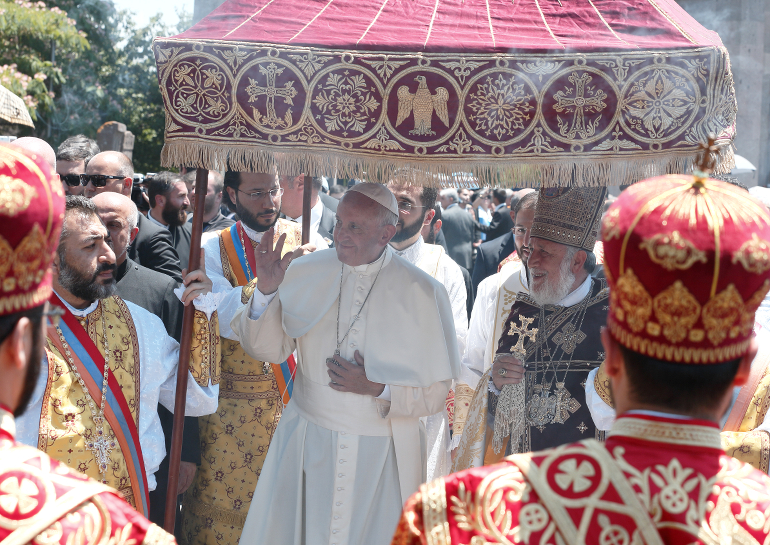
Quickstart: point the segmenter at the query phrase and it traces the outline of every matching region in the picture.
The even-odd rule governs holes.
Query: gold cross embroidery
[[[530,324],[531,325],[535,318],[527,318],[520,315],[518,317],[521,325],[517,325],[511,320],[510,329],[508,335],[519,335],[518,339],[515,345],[510,350],[517,358],[523,361],[526,354],[526,352],[523,347],[524,338],[528,336],[530,340],[534,342],[538,332],[538,328],[529,329]]]

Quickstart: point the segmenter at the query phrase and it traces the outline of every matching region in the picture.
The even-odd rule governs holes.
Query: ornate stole
[[[239,220],[229,228],[220,232],[220,251],[224,274],[234,287],[243,286],[241,302],[246,304],[256,288],[255,265],[255,243],[248,237]],[[225,361],[246,363],[256,361],[242,350],[240,343],[221,337],[223,365],[222,373],[223,387],[219,397],[230,397],[231,393],[237,397],[241,392],[237,391],[229,392],[240,382],[254,382],[256,377],[250,378],[227,365]],[[296,363],[293,355],[281,364],[271,364],[263,363],[263,378],[274,378],[282,401],[285,406],[289,401],[293,390],[293,382],[296,370]],[[275,226],[274,244],[283,233],[287,234],[283,250],[283,255],[292,251],[301,245],[301,231],[298,224],[279,219]],[[248,395],[255,389],[253,383],[247,392],[241,393]]]
[[[126,501],[146,516],[149,512],[148,487],[138,430],[140,398],[140,371],[138,339],[130,312],[121,299],[112,297],[100,301],[96,310],[83,321],[74,316],[54,293],[50,302],[64,309],[65,313],[59,326],[69,347],[76,369],[89,391],[83,391],[69,364],[67,354],[54,328],[49,328],[47,338],[49,377],[41,413],[38,448],[60,461],[96,480],[102,479],[92,452],[86,448],[86,441],[95,440],[87,399],[90,395],[97,407],[100,403],[104,366],[102,330],[99,326],[103,312],[108,324],[108,343],[111,356],[105,412],[105,432],[107,440],[114,440],[117,444],[110,453],[110,464],[106,483],[116,489]]]
[[[582,302],[570,307],[546,306],[542,309],[526,294],[519,294],[504,327],[504,333],[500,338],[497,353],[521,353],[525,355],[525,427],[519,452],[540,450],[583,439],[596,436],[596,430],[585,400],[585,381],[589,372],[603,363],[604,355],[600,340],[600,328],[605,324],[609,291],[603,279],[593,279],[590,292]]]

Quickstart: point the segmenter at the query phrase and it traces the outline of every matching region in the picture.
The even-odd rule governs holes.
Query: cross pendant
[[[108,468],[110,458],[110,454],[113,448],[116,446],[114,441],[107,440],[104,436],[102,430],[98,430],[99,438],[94,441],[89,441],[87,444],[87,448],[93,452],[99,467],[100,473],[105,474]]]
[[[334,358],[336,356],[340,356],[340,352],[337,348],[332,356],[326,359],[326,363],[335,365],[340,366]]]

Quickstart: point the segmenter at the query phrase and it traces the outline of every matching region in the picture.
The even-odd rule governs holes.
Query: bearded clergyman
[[[19,439],[86,475],[109,485],[140,512],[147,514],[149,506],[148,494],[156,485],[154,475],[165,455],[164,437],[157,411],[159,402],[172,412],[174,408],[180,346],[168,335],[160,318],[114,294],[116,263],[109,232],[100,219],[96,205],[84,196],[69,196],[66,201],[66,210],[58,248],[53,263],[53,293],[49,301],[62,316],[59,324],[48,328],[46,350],[41,372],[27,411],[19,420]],[[181,300],[185,305],[194,304],[196,309],[193,330],[186,411],[189,416],[201,416],[217,410],[220,359],[216,296],[211,294],[211,282],[202,268],[187,274]]]
[[[494,452],[511,454],[553,447],[572,441],[599,436],[585,401],[584,384],[590,371],[600,366],[604,356],[599,332],[605,321],[609,293],[605,280],[590,276],[596,266],[595,247],[606,189],[600,188],[570,188],[541,188],[538,197],[527,259],[527,291],[519,291],[501,330],[492,365],[479,381],[469,408],[455,463],[455,470],[483,465],[488,442]],[[490,420],[491,440],[487,436],[487,416]]]

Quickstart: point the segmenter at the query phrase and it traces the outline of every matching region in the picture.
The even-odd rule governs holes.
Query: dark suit
[[[483,243],[477,248],[477,253],[473,269],[472,280],[474,293],[476,292],[481,281],[497,272],[497,268],[500,262],[511,254],[515,249],[513,233],[510,230],[508,233],[491,241]]]
[[[191,224],[187,223],[181,226],[169,226],[169,231],[171,235],[174,248],[176,251],[180,261],[182,269],[188,268],[191,240]]]
[[[117,269],[117,294],[123,299],[135,304],[160,318],[165,325],[168,335],[179,341],[181,333],[183,306],[173,291],[179,283],[168,276],[138,265],[130,259],[126,259]],[[155,474],[157,485],[156,489],[150,493],[150,519],[157,524],[163,525],[165,510],[165,500],[168,480],[169,460],[168,454],[163,460]],[[200,446],[198,420],[194,417],[186,417],[183,436],[182,461],[200,464]],[[173,414],[158,403],[158,412],[164,435],[166,452],[170,454],[170,444],[173,425]]]
[[[448,255],[459,265],[470,271],[473,265],[472,260],[473,248],[472,243],[475,239],[477,222],[467,211],[455,205],[452,205],[442,212],[442,230],[445,236],[448,250],[447,251]]]
[[[438,245],[442,246],[447,253],[448,255],[448,249],[445,236],[444,237],[443,229],[439,229],[439,230],[435,237],[435,244]]]
[[[339,205],[339,200],[323,192],[319,192],[319,197],[324,204],[324,206],[336,214],[338,203]]]
[[[481,232],[486,234],[486,240],[491,241],[508,233],[513,229],[514,223],[511,217],[511,211],[509,207],[504,206],[494,212],[490,225],[486,226],[479,224],[477,229]]]
[[[176,251],[169,231],[156,225],[139,213],[138,224],[138,233],[134,241],[129,248],[128,257],[136,263],[160,273],[166,274],[179,282],[182,281],[180,261]]]

